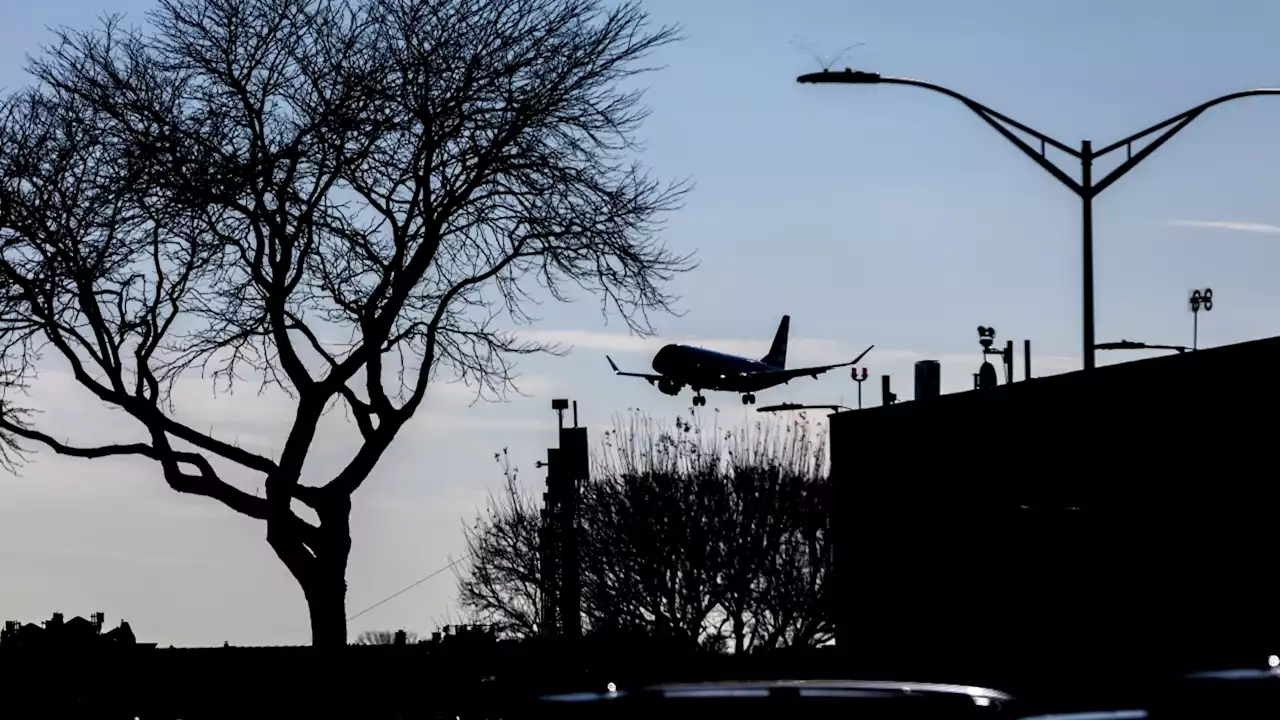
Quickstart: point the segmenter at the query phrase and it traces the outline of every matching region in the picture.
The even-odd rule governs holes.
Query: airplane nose
[[[652,366],[655,372],[661,374],[665,374],[670,364],[672,352],[671,346],[663,346],[655,355],[652,362]]]

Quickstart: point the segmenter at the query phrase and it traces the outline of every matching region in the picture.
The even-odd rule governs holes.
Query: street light
[[[1133,341],[1123,340],[1116,342],[1099,343],[1094,347],[1099,350],[1143,350],[1147,349],[1164,350],[1172,350],[1181,354],[1194,349],[1182,346],[1155,344],[1151,344]]]
[[[1191,292],[1189,299],[1190,308],[1193,314],[1193,349],[1198,349],[1198,314],[1202,308],[1205,312],[1213,310],[1213,292],[1211,288],[1207,288],[1202,291],[1198,289]]]
[[[759,407],[756,412],[771,412],[794,411],[812,410],[821,409],[830,410],[834,412],[847,411],[851,411],[852,409],[842,405],[828,404],[817,404],[813,405],[793,403],[783,403],[775,405]]]
[[[914,86],[938,92],[960,101],[1038,164],[1082,199],[1083,313],[1083,356],[1085,370],[1093,370],[1095,352],[1092,200],[1100,193],[1131,170],[1206,110],[1231,100],[1260,95],[1280,95],[1280,88],[1253,89],[1229,94],[1208,101],[1098,150],[1094,150],[1091,141],[1083,140],[1077,150],[948,88],[920,80],[883,76],[879,74],[848,69],[842,71],[825,71],[798,76],[797,81],[803,84],[831,83],[844,84],[889,84]],[[1044,156],[1049,145],[1078,159],[1081,167],[1081,178],[1078,182]],[[1101,179],[1095,181],[1092,175],[1092,162],[1122,148],[1126,149],[1126,160]],[[1038,150],[1012,132],[1010,128],[1022,131],[1040,141]],[[1139,151],[1133,152],[1133,143],[1160,131],[1162,133]]]

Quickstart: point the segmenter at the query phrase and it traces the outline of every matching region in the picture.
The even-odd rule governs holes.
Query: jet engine
[[[678,395],[682,389],[684,385],[669,379],[663,378],[658,381],[658,389],[665,394],[672,396]]]

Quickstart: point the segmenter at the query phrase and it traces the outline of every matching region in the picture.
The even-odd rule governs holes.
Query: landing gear
[[[705,406],[706,402],[705,397],[701,395],[701,391],[699,390],[694,391],[697,393],[692,400],[693,406]]]
[[[754,405],[756,401],[756,396],[752,393],[746,393],[742,395],[742,403],[745,405]]]

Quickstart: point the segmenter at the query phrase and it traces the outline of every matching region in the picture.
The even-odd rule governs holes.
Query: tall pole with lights
[[[1097,150],[1089,140],[1082,141],[1078,149],[1056,140],[949,88],[919,80],[895,77],[847,69],[843,71],[825,71],[799,76],[798,82],[806,84],[889,84],[915,86],[943,94],[961,102],[1079,197],[1082,204],[1082,317],[1083,332],[1082,345],[1084,370],[1095,368],[1095,342],[1092,202],[1095,197],[1131,170],[1208,109],[1232,100],[1259,95],[1280,95],[1280,88],[1264,88],[1241,91],[1215,98]],[[1045,156],[1049,146],[1077,159],[1080,164],[1080,181],[1075,180]],[[1100,179],[1094,180],[1092,170],[1093,162],[1121,149],[1126,151],[1126,159]],[[1157,133],[1161,133],[1135,153],[1132,144]],[[1038,142],[1038,148],[1015,134],[1014,129],[1030,136]]]
[[[851,371],[852,378],[857,384],[857,395],[858,409],[862,409],[862,383],[866,381],[868,377],[868,370],[865,366],[861,368],[853,367]]]
[[[1207,312],[1213,310],[1213,291],[1210,287],[1203,290],[1193,290],[1190,295],[1189,299],[1189,303],[1193,316],[1193,350],[1198,350],[1198,317],[1199,313],[1202,309]]]

